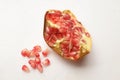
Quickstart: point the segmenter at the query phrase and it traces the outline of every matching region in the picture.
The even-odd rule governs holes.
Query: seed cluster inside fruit
[[[62,12],[58,10],[50,10],[52,11],[48,11],[45,16],[45,23],[44,36],[45,40],[50,47],[54,48],[54,47],[59,50],[60,54],[61,55],[67,58],[70,58],[75,60],[79,58],[80,58],[80,54],[78,54],[82,52],[80,52],[81,50],[81,43],[87,44],[86,43],[86,42],[83,38],[83,36],[87,36],[90,37],[89,33],[87,33],[85,29],[83,29],[85,28],[81,26],[83,25],[76,20],[76,19],[71,16],[72,14],[71,15],[66,12]]]
[[[50,61],[47,57],[49,53],[48,49],[42,51],[41,46],[39,45],[35,45],[37,46],[34,46],[32,50],[29,50],[26,48],[21,51],[21,55],[24,57],[27,57],[28,58],[28,62],[31,67],[31,68],[36,69],[40,72],[42,73],[43,71],[43,67],[45,66],[49,66],[50,65]],[[26,72],[30,72],[30,70],[28,66],[27,65],[23,65],[22,68],[22,70]],[[41,55],[45,56],[44,57],[44,60],[41,61]]]

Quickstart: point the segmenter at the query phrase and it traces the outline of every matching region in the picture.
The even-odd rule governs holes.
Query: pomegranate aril
[[[35,60],[36,64],[40,64],[41,62],[40,58],[38,57],[36,57]]]
[[[33,69],[36,69],[36,63],[32,63],[30,64]]]
[[[35,54],[36,57],[40,57],[40,54],[38,53]]]
[[[55,43],[49,42],[47,43],[51,46],[55,45],[53,44]]]
[[[60,32],[63,34],[65,34],[67,31],[68,30],[64,27],[60,27],[59,29],[59,33]]]
[[[70,56],[74,56],[78,53],[74,52],[70,52],[69,54]]]
[[[39,56],[39,53],[34,51],[35,50],[31,50],[30,56],[28,57],[32,57]]]
[[[27,56],[28,58],[30,55],[30,51],[29,50],[25,48],[25,49],[22,50],[21,53],[22,56],[25,57]]]
[[[45,67],[46,66],[50,65],[50,60],[49,59],[45,59],[42,63]]]
[[[74,45],[72,49],[72,51],[78,51],[80,48],[80,46]]]
[[[36,69],[36,64],[34,60],[29,60],[28,62],[33,69]]]
[[[42,73],[43,72],[43,68],[41,64],[37,64],[37,69],[40,70],[38,71]]]
[[[36,53],[36,51],[35,53],[32,49],[30,52],[29,58],[32,57],[34,57]]]
[[[47,49],[43,51],[42,50],[42,54],[45,58],[48,54],[48,49]]]
[[[40,52],[41,50],[41,46],[39,45],[37,45],[33,47],[33,51],[36,52]]]
[[[73,27],[73,23],[71,21],[67,21],[65,24],[66,28],[67,26],[69,30],[70,29]]]
[[[31,58],[28,62],[29,64],[34,63],[35,63],[35,60],[31,60]]]
[[[72,39],[72,44],[75,45],[79,43],[79,39],[75,38],[76,39]]]
[[[53,13],[60,17],[62,13],[60,12],[62,11],[57,10]]]
[[[63,14],[63,19],[66,20],[70,20],[70,18],[71,18],[69,14],[65,14],[64,16]]]
[[[62,34],[61,33],[57,33],[56,35],[57,39],[61,39],[62,38]]]
[[[30,72],[29,68],[25,65],[23,65],[22,68],[23,71],[26,72]]]

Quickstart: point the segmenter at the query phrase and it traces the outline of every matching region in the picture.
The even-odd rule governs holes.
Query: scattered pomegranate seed
[[[32,57],[34,57],[36,53],[37,52],[35,52],[32,50],[30,50],[30,54],[29,58]]]
[[[40,58],[38,57],[36,57],[35,60],[36,64],[40,64],[41,62]]]
[[[33,51],[36,52],[40,52],[42,50],[40,45],[37,45],[33,47]]]
[[[30,72],[29,68],[25,65],[23,65],[22,68],[23,71],[26,72]]]
[[[46,66],[50,65],[50,60],[49,59],[45,59],[42,63],[45,67]]]
[[[32,50],[29,50],[26,48],[21,51],[21,55],[24,57],[33,58],[28,61],[28,62],[30,66],[34,69],[38,68],[36,69],[40,70],[38,71],[42,73],[43,71],[43,66],[41,65],[41,61],[39,52],[42,50],[40,46],[39,45],[35,45],[37,46],[34,46]],[[28,67],[25,65],[23,65],[22,68],[23,71],[28,72],[30,71]],[[45,59],[43,63],[46,67],[47,66],[51,63],[50,62],[47,58],[46,61]],[[42,53],[44,57],[45,55],[45,58],[48,54],[48,49],[44,50]]]
[[[37,68],[39,71],[40,72],[42,73],[43,72],[43,68],[41,64],[39,64],[38,63]]]
[[[24,57],[28,56],[26,57],[30,56],[30,51],[29,50],[25,48],[25,49],[22,50],[21,53],[22,56]]]
[[[43,51],[42,50],[42,54],[45,58],[48,54],[48,49],[47,49]]]
[[[29,60],[28,62],[33,69],[36,69],[36,62],[33,60]]]
[[[39,53],[36,53],[35,55],[36,57],[40,57]]]

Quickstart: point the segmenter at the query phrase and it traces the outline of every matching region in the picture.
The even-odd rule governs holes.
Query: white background
[[[120,0],[0,0],[0,80],[120,80]],[[50,49],[50,55],[48,56],[51,61],[51,65],[49,67],[45,68],[43,73],[42,74],[37,71],[38,70],[33,70],[32,69],[30,73],[24,73],[21,69],[22,64],[27,64],[28,66],[27,60],[20,55],[21,49],[26,48],[31,49],[34,45],[39,44],[41,45],[43,49],[47,48],[48,47],[45,42],[43,38],[43,27],[44,15],[47,9],[58,9],[62,10],[67,9],[71,10],[76,16],[78,20],[82,22],[82,23],[88,30],[91,33],[93,44],[91,53],[85,57],[84,58],[84,59],[78,62],[71,62],[64,59],[59,56]]]

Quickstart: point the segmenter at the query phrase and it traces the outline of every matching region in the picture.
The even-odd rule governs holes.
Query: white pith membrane
[[[72,60],[77,60],[79,59],[90,52],[91,48],[91,38],[89,33],[88,32],[83,26],[80,22],[78,22],[74,15],[68,10],[65,10],[62,12],[58,10],[50,10],[46,12],[45,19],[44,32],[44,36],[45,40],[50,47],[59,54],[65,58]]]

